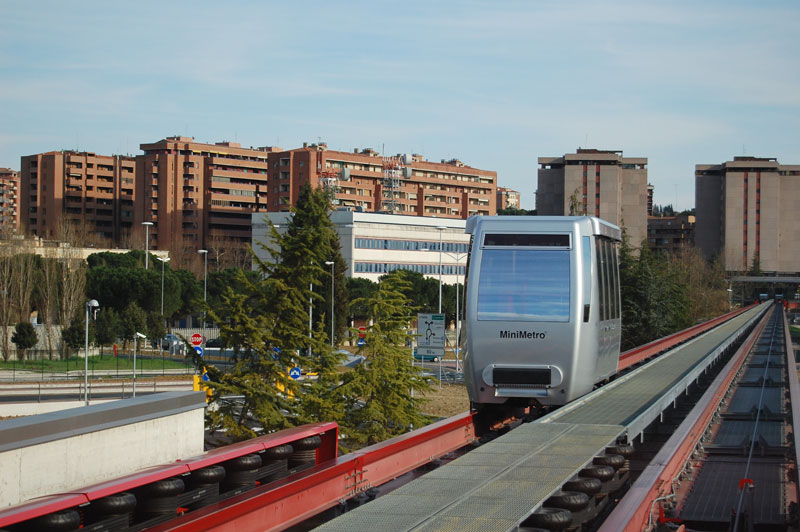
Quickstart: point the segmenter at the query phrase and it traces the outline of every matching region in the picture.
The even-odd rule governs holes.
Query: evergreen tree
[[[691,323],[688,293],[681,272],[668,261],[657,260],[644,242],[638,257],[634,257],[629,246],[627,237],[624,233],[619,258],[622,311],[622,350],[627,350],[688,327]]]
[[[335,345],[339,346],[348,328],[348,302],[349,296],[348,292],[347,263],[341,255],[341,245],[338,235],[335,231],[331,231],[331,240],[330,247],[331,257],[324,262],[333,262],[334,304],[334,327]],[[314,288],[325,298],[315,300],[313,314],[319,318],[314,322],[318,328],[323,318],[326,324],[325,331],[330,337],[331,287],[331,266],[323,263],[326,273],[322,280],[322,286]]]
[[[133,339],[136,332],[144,333],[147,329],[147,315],[145,311],[134,302],[130,302],[120,315],[120,336],[124,341],[126,345],[128,341]]]
[[[378,284],[368,279],[351,277],[346,279],[348,292],[351,299],[349,306],[349,314],[351,318],[364,320],[368,318],[368,310],[364,302],[371,298],[377,290]]]
[[[413,396],[412,391],[423,392],[429,389],[429,382],[421,373],[421,368],[415,367],[407,344],[411,340],[410,325],[415,310],[406,294],[412,286],[408,279],[408,272],[398,271],[383,277],[375,294],[364,301],[355,300],[353,304],[363,304],[367,309],[374,323],[365,331],[365,344],[359,348],[359,354],[366,356],[365,362],[344,375],[342,384],[338,391],[348,400],[343,431],[349,438],[343,445],[350,449],[376,443],[429,423],[430,419],[419,411],[422,399]]]
[[[69,327],[64,330],[62,334],[62,339],[69,351],[70,352],[85,347],[86,333],[84,320],[77,318],[70,323]],[[89,333],[89,340],[90,344],[94,342],[94,322],[90,320]]]
[[[253,279],[238,271],[235,292],[229,285],[221,295],[218,307],[210,309],[210,315],[220,326],[223,341],[234,348],[234,366],[225,374],[209,367],[210,384],[218,409],[208,411],[209,428],[223,428],[232,439],[244,439],[301,423],[323,420],[336,420],[342,416],[341,399],[333,390],[338,381],[336,369],[339,359],[330,347],[325,325],[329,323],[322,312],[315,313],[314,334],[309,334],[309,305],[326,299],[320,288],[329,271],[324,263],[335,256],[332,246],[335,234],[328,215],[329,205],[325,193],[305,185],[302,190],[286,233],[280,234],[273,225],[270,232],[274,246],[262,245],[271,255],[272,261],[262,261],[254,257],[259,276]],[[315,379],[294,380],[288,375],[292,367],[317,374]],[[221,395],[239,394],[244,398],[235,405],[218,401]]]
[[[35,329],[31,323],[26,321],[23,321],[16,324],[11,340],[16,346],[19,360],[25,360],[26,351],[31,348],[35,347],[38,342],[38,337]]]
[[[103,346],[114,343],[120,335],[121,324],[119,315],[115,309],[111,308],[103,309],[98,312],[96,322],[96,328],[97,342],[101,347],[101,357]]]

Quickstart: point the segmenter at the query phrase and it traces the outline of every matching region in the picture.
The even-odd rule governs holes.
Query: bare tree
[[[110,239],[101,235],[93,225],[84,219],[78,219],[62,218],[57,227],[55,236],[57,240],[64,242],[74,247],[110,248],[112,243]]]
[[[39,274],[38,307],[41,320],[45,327],[45,337],[49,357],[52,361],[55,342],[55,323],[57,316],[59,284],[60,276],[58,260],[53,259],[44,259]]]
[[[74,224],[67,220],[63,220],[59,225],[58,231],[62,239],[66,244],[61,250],[59,274],[59,289],[60,295],[57,308],[58,320],[62,331],[69,327],[71,322],[75,317],[85,299],[85,290],[87,265],[82,259],[79,252],[75,247],[81,246],[81,237],[84,231],[79,224]],[[60,348],[61,357],[65,358],[67,354],[67,348],[66,343],[62,341]]]
[[[61,296],[59,300],[58,311],[59,322],[63,330],[67,328],[78,313],[84,301],[85,296],[86,274],[87,267],[84,261],[80,259],[66,258],[62,263],[60,270],[60,276]],[[62,359],[67,354],[66,344],[62,341],[61,350]]]
[[[34,256],[31,249],[26,249],[23,247],[12,260],[12,278],[11,295],[15,310],[15,322],[26,322],[30,320],[31,306],[31,302],[36,276]]]
[[[224,232],[215,230],[210,233],[208,242],[209,258],[209,262],[214,264],[220,270],[231,267],[246,269],[250,267],[250,254],[248,250],[248,244],[241,242],[236,239],[225,236]]]
[[[569,198],[569,215],[572,216],[587,215],[586,208],[583,200],[582,189],[581,187],[577,187]]]
[[[13,247],[9,245],[0,247],[0,341],[2,344],[2,355],[4,360],[8,361],[10,357],[10,336],[9,329],[13,320],[12,290],[13,282],[12,277]]]

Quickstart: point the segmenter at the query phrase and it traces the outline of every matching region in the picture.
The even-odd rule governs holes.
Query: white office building
[[[463,283],[470,239],[470,235],[464,233],[466,220],[343,211],[333,211],[330,217],[339,235],[342,255],[348,265],[347,277],[366,278],[376,282],[381,275],[399,269],[405,269],[419,272],[428,277],[439,279],[441,263],[441,280],[445,284]],[[270,260],[266,251],[257,242],[270,243],[268,219],[276,226],[279,232],[284,230],[291,214],[286,212],[252,214],[253,249],[261,260]]]

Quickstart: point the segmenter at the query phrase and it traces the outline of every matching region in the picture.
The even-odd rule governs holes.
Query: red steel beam
[[[626,369],[665,350],[685,341],[718,325],[750,309],[752,305],[723,315],[708,321],[651,342],[624,352],[620,354],[618,368],[619,371]]]
[[[476,436],[472,413],[464,413],[344,456],[301,473],[289,479],[280,480],[190,513],[152,529],[159,532],[176,531],[207,531],[228,530],[247,531],[283,530],[323,511],[371,487],[380,485],[439,457],[475,441]]]
[[[7,526],[47,514],[88,503],[109,495],[129,490],[157,481],[190,473],[195,470],[248,454],[255,453],[307,437],[318,435],[322,438],[322,444],[317,450],[317,463],[328,462],[336,457],[338,444],[338,425],[332,421],[305,425],[211,450],[201,455],[184,460],[178,460],[172,463],[145,468],[128,475],[67,492],[34,499],[20,505],[0,510],[0,527]]]
[[[672,487],[672,480],[678,476],[709,424],[713,415],[724,395],[727,391],[740,367],[766,325],[771,312],[767,312],[756,327],[702,397],[698,403],[652,461],[645,469],[619,504],[604,522],[598,532],[639,532],[645,529],[648,523],[653,506],[659,498],[669,493]]]

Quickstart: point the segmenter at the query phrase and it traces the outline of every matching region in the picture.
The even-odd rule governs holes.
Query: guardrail
[[[16,396],[28,398],[36,396],[36,402],[41,402],[49,400],[83,400],[85,391],[83,380],[72,383],[61,383],[57,384],[44,382],[7,385],[0,385],[0,394],[6,402]],[[114,382],[89,382],[89,399],[100,396],[104,398],[118,398],[122,399],[133,396],[133,383],[129,380],[121,380]],[[136,388],[137,393],[156,393],[170,391],[192,391],[192,380],[178,381],[141,380],[137,377]]]

